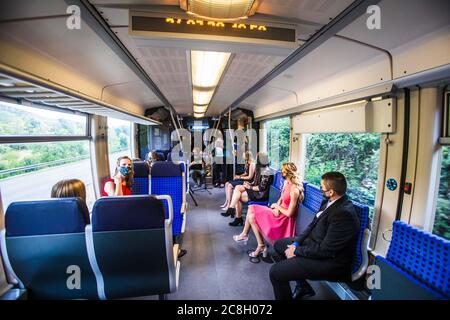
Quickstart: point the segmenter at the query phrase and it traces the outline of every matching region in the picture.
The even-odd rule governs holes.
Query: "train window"
[[[82,136],[86,135],[87,121],[87,117],[82,115],[76,115],[72,113],[66,113],[49,110],[42,111],[42,109],[8,103],[0,101],[0,136]]]
[[[265,126],[267,134],[267,150],[271,167],[277,169],[281,168],[281,164],[289,161],[290,145],[290,119],[291,118],[287,117],[271,120],[266,121]]]
[[[332,134],[324,133],[322,134],[308,134],[305,138],[306,144],[305,165],[305,175],[304,179],[308,182],[319,186],[322,174],[329,171],[338,171],[342,173],[346,176],[348,184],[348,194],[351,199],[369,206],[370,210],[370,216],[373,217],[373,210],[375,202],[378,174],[380,143],[380,134],[368,133],[346,133]]]
[[[447,239],[450,239],[450,146],[442,146],[442,160],[441,167],[439,188],[436,208],[434,226],[432,232]]]
[[[111,174],[114,174],[117,158],[123,156],[127,156],[132,158],[131,149],[131,122],[112,118],[108,118],[108,146],[109,158],[110,170]]]
[[[54,184],[60,180],[65,179],[79,179],[85,183],[87,191],[87,200],[88,206],[91,206],[95,200],[89,155],[89,141],[75,141],[73,142],[56,142],[36,143],[14,144],[0,144],[0,186],[3,204],[5,212],[11,202],[19,200],[28,200],[50,198],[51,189]]]

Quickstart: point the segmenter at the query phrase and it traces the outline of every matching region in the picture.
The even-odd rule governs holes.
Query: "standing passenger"
[[[102,192],[102,196],[119,196],[130,195],[132,194],[131,189],[134,174],[132,164],[132,160],[126,156],[122,156],[117,159],[117,162],[114,177],[106,180]]]

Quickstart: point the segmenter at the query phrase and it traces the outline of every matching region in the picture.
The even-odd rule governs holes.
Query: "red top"
[[[105,186],[108,182],[112,182],[115,185],[114,179],[110,178],[106,180],[102,190],[101,191],[101,196],[108,196],[108,195],[105,191]],[[122,192],[124,196],[127,195],[132,195],[131,189],[125,185],[122,185]]]

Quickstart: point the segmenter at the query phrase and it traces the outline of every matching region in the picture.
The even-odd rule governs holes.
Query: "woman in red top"
[[[116,166],[115,173],[113,177],[106,180],[102,192],[102,196],[117,196],[132,195],[131,188],[134,172],[133,173],[132,161],[128,156],[123,156],[118,158]]]

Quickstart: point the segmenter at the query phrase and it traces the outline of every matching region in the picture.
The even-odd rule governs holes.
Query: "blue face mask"
[[[128,167],[120,167],[119,170],[122,175],[126,177],[127,176],[130,174],[130,168]]]

